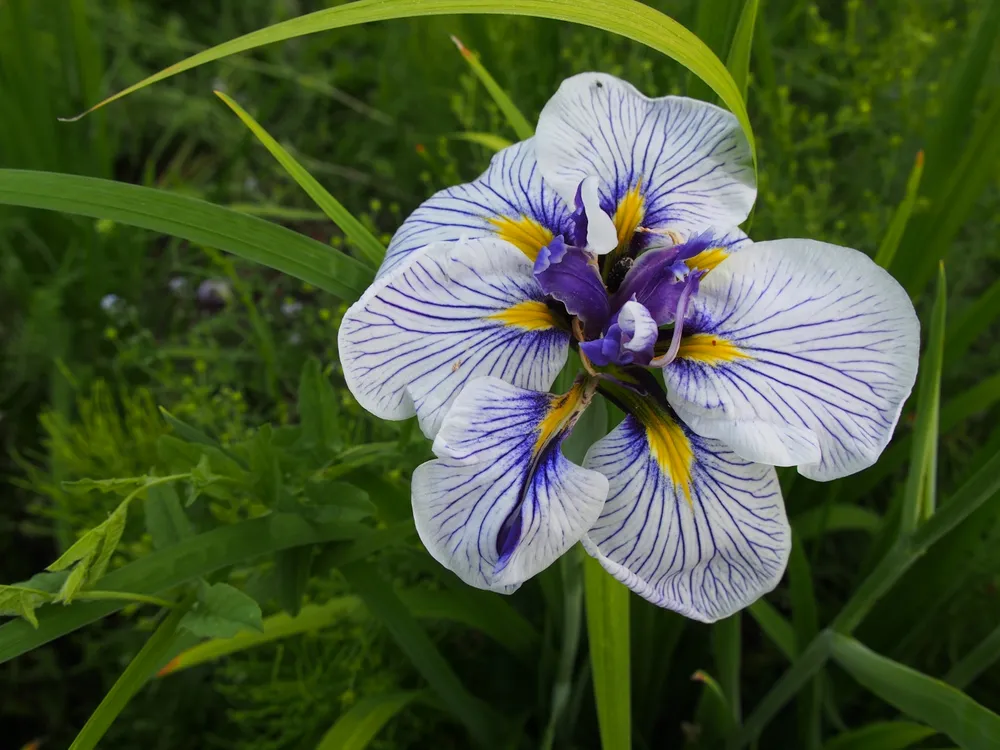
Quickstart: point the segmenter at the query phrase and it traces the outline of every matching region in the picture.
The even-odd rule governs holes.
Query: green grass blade
[[[793,543],[788,566],[788,573],[792,613],[792,621],[797,643],[812,643],[819,630],[819,618],[813,583],[810,563],[801,539],[793,534]],[[818,750],[821,743],[822,670],[821,669],[800,694],[797,703],[800,743],[803,750]]]
[[[830,645],[833,633],[824,630],[801,654],[788,671],[784,674],[759,703],[747,719],[741,731],[727,743],[727,750],[738,750],[757,739],[774,716],[802,689],[804,685],[818,673],[826,663],[830,654]]]
[[[877,513],[869,509],[854,505],[833,503],[827,507],[816,507],[803,512],[794,517],[791,522],[797,538],[803,541],[816,538],[828,532],[841,531],[861,531],[871,534],[877,531],[881,525],[883,519]]]
[[[899,278],[913,297],[922,291],[933,274],[935,263],[944,257],[983,192],[995,175],[1000,156],[1000,138],[995,137],[1000,128],[1000,97],[997,97],[977,124],[939,199],[933,202],[933,210],[928,219],[919,224],[919,234],[915,236],[912,246],[915,250],[901,263],[902,254],[897,254],[896,270],[900,272]]]
[[[750,61],[757,15],[759,7],[759,0],[745,0],[727,56],[727,66],[745,102],[747,98],[747,91],[749,80]]]
[[[764,633],[787,659],[794,660],[798,650],[798,642],[792,624],[786,619],[769,603],[764,599],[759,599],[747,609]]]
[[[949,670],[945,678],[946,682],[960,689],[964,688],[983,672],[987,670],[1000,659],[1000,626],[998,626],[982,641],[971,651]]]
[[[907,182],[904,197],[896,211],[874,258],[874,262],[883,268],[889,268],[898,249],[913,210],[919,195],[919,188],[924,166],[924,152],[919,150]]]
[[[382,20],[463,13],[524,15],[582,24],[621,35],[643,44],[675,60],[707,83],[737,117],[748,139],[755,164],[757,157],[752,129],[741,93],[724,64],[697,36],[671,18],[648,6],[630,0],[470,0],[361,0],[291,19],[239,37],[189,57],[154,74],[104,100],[73,119],[77,119],[127,95],[159,81],[206,63],[265,45],[308,34]]]
[[[207,640],[183,651],[172,659],[157,673],[162,677],[253,648],[298,634],[317,631],[357,615],[363,608],[361,600],[354,596],[334,598],[321,605],[307,605],[302,607],[298,615],[292,616],[284,612],[264,618],[262,632],[245,630],[230,638],[220,638]]]
[[[696,10],[693,29],[697,37],[703,41],[709,49],[721,58],[727,56],[732,31],[739,13],[741,0],[701,0],[695,6]],[[693,74],[688,76],[687,87],[687,95],[697,99],[708,100],[712,99],[713,89],[702,79]]]
[[[584,562],[584,583],[590,656],[602,750],[620,750],[632,747],[631,722],[629,590],[604,570],[598,561],[588,555]]]
[[[947,735],[965,750],[993,750],[1000,735],[1000,717],[953,687],[873,652],[852,638],[838,634],[834,636],[831,646],[831,657],[862,685],[879,697],[909,715]]]
[[[932,312],[927,348],[921,360],[917,405],[917,411],[909,470],[902,503],[899,531],[900,535],[910,535],[917,527],[921,519],[931,516],[935,503],[934,480],[936,476],[937,448],[940,402],[940,389],[946,320],[946,280],[942,264],[939,273],[936,297]]]
[[[922,725],[901,721],[890,721],[873,723],[837,736],[824,745],[823,750],[903,750],[935,734],[935,730]]]
[[[724,698],[724,703],[728,708],[729,715],[726,719],[728,724],[738,728],[742,721],[740,685],[741,651],[741,614],[739,612],[712,625],[712,643],[714,660],[719,677],[718,682]]]
[[[174,236],[222,250],[293,276],[348,301],[352,301],[361,295],[373,279],[373,271],[361,262],[289,229],[190,197],[128,184],[67,174],[0,169],[0,204],[36,208],[109,220]]]
[[[561,641],[559,645],[559,656],[552,685],[549,718],[540,747],[544,750],[548,750],[553,747],[558,729],[571,700],[582,627],[583,601],[583,569],[582,550],[576,546],[560,558],[559,567],[562,577],[563,620]]]
[[[417,670],[444,704],[456,720],[464,724],[477,743],[483,747],[496,747],[501,727],[499,718],[484,704],[467,692],[459,679],[433,642],[389,584],[381,578],[371,566],[361,562],[341,566],[341,571],[348,583],[370,611],[386,628]]]
[[[463,132],[452,135],[454,139],[467,141],[482,146],[491,151],[497,152],[512,145],[511,141],[495,134],[482,132]]]
[[[948,328],[946,338],[945,361],[959,361],[980,336],[987,331],[1000,314],[1000,278],[983,293],[960,315],[955,317],[954,321]]]
[[[314,178],[253,118],[238,104],[231,98],[221,91],[213,92],[232,110],[279,163],[282,167],[309,196],[331,221],[342,230],[347,238],[364,256],[368,261],[376,267],[382,262],[386,250],[379,240]]]
[[[153,674],[179,637],[178,626],[194,601],[193,597],[171,611],[146,642],[102,700],[70,746],[70,750],[93,750],[124,708]]]
[[[968,46],[966,54],[948,85],[943,97],[938,121],[928,144],[927,184],[934,189],[946,183],[958,159],[964,138],[967,134],[975,104],[987,70],[989,57],[1000,35],[1000,4],[993,2],[982,5],[986,9],[975,28],[975,35]]]
[[[219,528],[183,540],[165,549],[150,554],[111,572],[94,584],[101,590],[149,595],[165,591],[183,583],[246,560],[300,545],[351,540],[368,531],[366,527],[351,523],[313,523],[289,514],[266,516]],[[38,611],[39,626],[35,630],[25,621],[13,621],[0,626],[0,664],[121,609],[127,601],[104,600],[78,603],[63,607],[48,607]]]
[[[432,590],[417,588],[399,592],[399,597],[416,618],[423,619],[439,619],[460,623],[483,633],[514,654],[524,659],[532,658],[536,652],[540,637],[538,632],[528,620],[503,599],[489,593],[469,588],[456,588],[452,590]]]
[[[534,129],[507,94],[482,64],[476,54],[467,48],[456,36],[452,35],[451,39],[475,75],[486,89],[505,117],[517,136],[519,140],[525,140],[534,136]]]
[[[405,691],[374,695],[363,699],[344,713],[323,737],[315,750],[364,750],[370,742],[389,721],[412,702],[423,695],[423,691]]]

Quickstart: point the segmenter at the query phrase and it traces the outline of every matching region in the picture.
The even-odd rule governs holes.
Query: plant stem
[[[90,717],[71,745],[69,750],[93,750],[116,718],[154,672],[175,642],[178,636],[177,630],[182,618],[195,602],[193,593],[170,612],[132,660]]]

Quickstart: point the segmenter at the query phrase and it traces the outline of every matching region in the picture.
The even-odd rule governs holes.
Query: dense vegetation
[[[600,747],[578,574],[572,559],[539,577],[508,600],[464,587],[430,559],[411,530],[408,477],[430,448],[413,422],[380,423],[352,400],[337,369],[337,326],[351,298],[219,251],[209,244],[137,229],[127,222],[18,207],[18,191],[0,178],[0,436],[4,502],[0,507],[3,583],[27,582],[134,495],[105,579],[93,559],[77,602],[38,608],[42,629],[18,621],[0,627],[3,746],[67,747],[162,620],[157,608],[140,603],[84,597],[162,576],[155,593],[207,618],[217,598],[235,592],[246,596],[220,605],[234,623],[297,616],[297,633],[190,665],[184,652],[217,629],[195,622],[150,668],[177,671],[148,682],[112,724],[100,747],[216,747],[231,750],[314,748],[341,716],[379,706],[391,719],[370,743],[371,748],[469,747],[469,731],[497,747]],[[854,637],[879,654],[959,687],[988,711],[1000,711],[1000,496],[981,482],[993,476],[1000,447],[1000,12],[991,0],[765,0],[755,25],[748,106],[759,150],[759,195],[750,232],[755,239],[808,236],[877,253],[905,195],[915,161],[924,166],[910,225],[888,267],[912,295],[927,332],[944,332],[939,409],[915,391],[895,438],[877,466],[828,486],[781,474],[797,544],[785,580],[763,606],[712,628],[686,620],[632,596],[632,729],[635,747],[717,747],[891,555],[912,469],[911,454],[930,430],[937,439],[920,491],[940,512],[969,495],[968,479],[983,500],[872,602]],[[457,16],[395,20],[295,38],[200,67],[142,90],[72,124],[56,118],[71,115],[191,53],[326,5],[319,0],[247,0],[236,4],[165,0],[64,0],[58,14],[30,0],[0,2],[0,170],[42,170],[131,182],[260,216],[333,247],[330,252],[365,255],[338,230],[212,90],[231,96],[384,244],[413,207],[438,188],[479,175],[498,139],[517,140],[503,113],[449,40],[453,34],[475,53],[530,122],[563,78],[590,69],[625,77],[646,93],[715,98],[689,71],[640,44],[599,30],[522,16]],[[948,735],[930,710],[916,714],[834,664],[806,674],[781,712],[765,712],[761,748],[966,748],[1000,745],[987,720],[977,741]],[[695,31],[724,59],[743,3],[732,0],[649,3]],[[201,534],[230,547],[228,562],[201,569],[196,548],[177,559],[172,573],[139,566]],[[23,654],[58,615],[98,621]],[[898,722],[842,744],[832,739],[874,722]],[[946,305],[935,301],[936,260],[944,259]],[[55,592],[67,573],[33,579]],[[244,536],[222,537],[239,523]]]

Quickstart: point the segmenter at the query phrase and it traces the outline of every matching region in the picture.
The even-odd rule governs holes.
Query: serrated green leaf
[[[146,529],[152,538],[154,549],[163,549],[173,545],[194,534],[194,528],[182,507],[175,488],[169,484],[158,484],[147,488],[147,498],[143,505],[145,517]]]
[[[340,448],[341,440],[339,425],[339,412],[337,396],[329,380],[323,373],[322,366],[318,359],[310,357],[303,368],[300,379],[298,398],[298,410],[301,427],[300,441],[303,447],[316,453],[323,459]]]
[[[313,177],[261,126],[231,98],[221,91],[213,92],[236,114],[279,163],[282,167],[309,196],[331,221],[341,229],[349,240],[365,257],[374,267],[378,267],[385,255],[385,248],[371,232],[358,220]]]
[[[126,501],[120,504],[100,526],[102,533],[101,543],[86,574],[89,581],[95,581],[101,578],[105,573],[112,557],[117,548],[125,529],[129,502]]]
[[[324,735],[315,750],[363,750],[385,725],[390,720],[412,702],[425,694],[420,691],[408,691],[374,695],[361,700],[344,713]]]
[[[350,484],[339,482],[319,482],[309,481],[305,486],[305,495],[309,503],[301,506],[299,512],[312,520],[321,522],[342,521],[359,521],[375,515],[377,508],[369,499],[367,492]]]
[[[823,750],[903,750],[937,733],[934,729],[918,724],[900,721],[887,721],[874,723],[837,736],[823,746]]]
[[[10,616],[21,617],[37,629],[39,623],[34,610],[42,604],[52,600],[54,596],[47,592],[19,586],[0,585],[0,616]]]
[[[262,617],[259,605],[250,597],[238,589],[225,583],[209,584],[203,583],[199,588],[197,602],[193,609],[185,615],[179,625],[199,637],[212,638],[231,638],[244,629],[262,631]]]
[[[19,584],[23,588],[33,589],[53,594],[58,593],[69,574],[69,571],[64,570],[57,572],[44,572],[36,574],[29,579]]]
[[[832,658],[861,684],[873,693],[903,712],[945,734],[966,750],[995,750],[1000,731],[1000,717],[955,688],[874,652],[850,637],[838,634],[833,637],[831,648]]]
[[[0,204],[44,209],[114,221],[163,233],[222,250],[297,278],[348,301],[358,299],[374,277],[370,267],[321,243],[278,225],[193,198],[161,190],[76,175],[0,169]]]
[[[62,586],[56,600],[69,604],[85,583],[88,571],[88,563],[85,561],[80,564],[76,565],[70,572]]]
[[[57,559],[45,569],[51,572],[61,571],[80,561],[96,555],[99,546],[103,538],[103,532],[100,525],[88,531]]]

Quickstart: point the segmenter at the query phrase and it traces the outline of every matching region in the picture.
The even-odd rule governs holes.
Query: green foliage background
[[[149,681],[111,726],[100,747],[275,749],[319,747],[336,720],[389,695],[400,710],[368,744],[374,748],[468,747],[470,728],[455,720],[455,706],[470,697],[496,747],[600,747],[587,653],[567,626],[578,573],[559,565],[507,601],[465,589],[427,557],[411,532],[374,547],[359,570],[343,523],[384,533],[409,523],[407,475],[430,451],[414,424],[383,424],[366,416],[341,385],[334,342],[345,302],[305,283],[196,244],[101,220],[0,206],[0,493],[2,581],[27,581],[118,507],[122,493],[67,487],[65,482],[185,474],[183,481],[146,490],[131,511],[111,572],[172,546],[156,513],[185,505],[193,532],[285,514],[306,518],[327,534],[305,549],[250,556],[207,576],[245,592],[268,617],[313,606],[337,609],[322,626]],[[516,139],[506,119],[448,39],[456,34],[479,58],[530,121],[568,74],[599,69],[623,77],[648,94],[713,94],[676,63],[621,37],[552,21],[497,16],[406,19],[302,37],[193,70],[137,93],[75,124],[56,121],[198,50],[325,6],[320,0],[252,0],[222,4],[187,0],[58,0],[59,14],[29,0],[0,1],[0,168],[43,170],[107,178],[167,190],[259,215],[362,258],[211,90],[229,94],[384,243],[411,209],[434,190],[477,176],[492,152],[462,134],[485,133]],[[990,140],[968,165],[961,149],[999,121],[1000,59],[994,44],[977,57],[976,34],[996,16],[992,0],[763,0],[754,37],[748,105],[758,144],[760,180],[752,237],[811,237],[876,252],[887,233],[919,151],[927,149],[920,197],[891,269],[913,294],[927,332],[934,301],[926,262],[945,257],[947,305],[935,474],[941,504],[1000,451],[1000,348],[996,344],[1000,306],[1000,154]],[[711,630],[631,598],[633,746],[715,748],[727,738],[725,712],[750,714],[802,647],[834,618],[890,547],[905,492],[916,395],[879,466],[830,486],[782,477],[798,545],[785,583],[766,600],[785,619],[765,629],[766,611]],[[1000,711],[998,574],[1000,570],[1000,497],[991,497],[920,560],[878,602],[854,635],[873,651],[958,686],[990,711]],[[0,665],[0,721],[7,746],[67,747],[156,627],[155,609],[129,604],[122,612]],[[761,748],[942,748],[959,742],[914,724],[935,722],[833,665],[813,675],[791,704],[767,722]],[[665,0],[651,4],[693,29],[724,59],[742,2]],[[396,591],[408,618],[386,627],[381,590]],[[826,648],[846,667],[854,651],[835,639]],[[221,290],[210,303],[198,302],[198,286],[208,279]],[[566,677],[566,699],[554,710],[553,686]],[[198,642],[188,633],[161,661]]]

